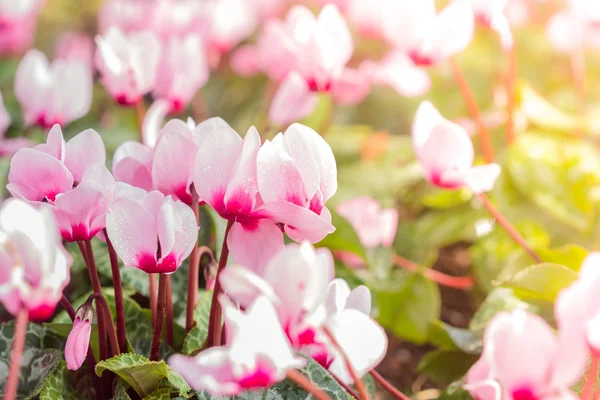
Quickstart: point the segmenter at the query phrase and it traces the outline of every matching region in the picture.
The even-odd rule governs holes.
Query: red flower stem
[[[354,385],[356,388],[360,396],[359,398],[362,400],[369,400],[369,396],[363,381],[359,378],[357,373],[344,350],[329,329],[325,326],[324,331],[331,341],[338,349],[342,355],[345,363],[346,368],[354,381]]]
[[[227,238],[234,221],[228,220],[224,235],[215,283],[212,299],[211,308],[209,316],[209,320],[208,333],[206,341],[207,344],[206,349],[221,343],[221,327],[222,310],[220,302],[218,301],[218,297],[221,291],[219,276],[226,266],[229,253],[229,250],[227,244]]]
[[[579,105],[579,112],[582,117],[585,113],[587,86],[587,71],[584,48],[580,45],[574,48],[570,53],[570,61],[572,77],[577,94]]]
[[[410,400],[410,398],[397,389],[377,372],[374,369],[369,372],[374,379],[386,390],[391,394],[397,399],[402,400]]]
[[[296,370],[288,370],[286,377],[295,383],[313,396],[318,400],[331,400],[330,396],[327,395],[324,391],[317,387],[307,378],[302,374]]]
[[[507,101],[507,118],[505,140],[508,145],[515,140],[515,133],[514,116],[516,105],[517,90],[516,86],[518,74],[517,53],[516,48],[516,44],[513,43],[512,47],[507,52],[509,67],[506,79]]]
[[[592,400],[593,398],[594,391],[596,380],[598,374],[598,370],[600,359],[597,355],[592,352],[590,366],[586,374],[584,387],[582,391],[581,400]]]
[[[108,236],[106,229],[104,230],[110,261],[115,297],[115,306],[118,342],[119,344],[119,354],[128,351],[127,341],[123,294],[118,258],[115,250]]]
[[[88,298],[87,302],[95,301],[97,312],[101,308],[109,320],[112,321],[112,315],[108,304],[105,298],[102,294],[92,293]],[[105,325],[107,334],[109,338],[112,352],[113,357],[114,356],[119,354],[119,345],[117,335],[114,324],[110,323]]]
[[[158,295],[158,299],[156,313],[156,317],[154,327],[154,331],[152,339],[151,351],[150,356],[150,360],[155,361],[159,360],[160,347],[165,310],[166,300],[167,274],[159,274]]]
[[[171,276],[167,274],[166,279],[166,341],[169,346],[174,347],[174,336],[173,332],[174,326],[174,311],[173,306],[172,295]]]
[[[19,384],[20,371],[23,352],[25,343],[28,320],[28,311],[26,308],[22,308],[17,315],[15,325],[14,336],[11,353],[9,370],[5,388],[4,400],[15,400]]]
[[[193,313],[197,303],[199,282],[199,268],[201,255],[198,246],[198,238],[196,238],[196,242],[190,256],[187,292],[186,311],[186,323],[185,328],[188,333],[194,325]],[[193,184],[191,185],[192,203],[191,207],[194,213],[196,222],[199,220],[199,209],[198,196]]]
[[[485,194],[482,193],[477,196],[482,200],[485,207],[489,212],[496,220],[499,225],[503,227],[510,237],[528,253],[537,263],[541,263],[542,261],[538,255],[531,248],[526,241],[522,236],[502,214],[495,207],[488,198]]]
[[[421,271],[425,277],[441,285],[458,289],[467,289],[472,288],[475,282],[474,278],[470,276],[460,277],[451,276],[434,270],[429,268],[424,268],[413,262],[398,255],[394,255],[393,259],[395,265],[412,272],[417,272]]]
[[[462,95],[470,115],[478,127],[481,144],[484,157],[487,163],[493,162],[494,158],[494,153],[492,144],[490,134],[483,120],[481,113],[474,96],[469,86],[467,81],[455,60],[451,57],[449,61],[453,72],[454,78]]]
[[[102,295],[101,287],[95,263],[90,241],[78,241],[78,245],[86,263],[87,268],[91,283],[92,283],[93,292]],[[108,359],[108,353],[106,333],[106,326],[105,317],[103,309],[98,309],[97,312],[99,347],[100,360]]]
[[[135,104],[137,120],[138,122],[138,128],[140,140],[140,142],[144,143],[143,132],[143,124],[146,112],[143,98],[139,98],[141,99]]]
[[[337,375],[330,371],[328,371],[331,376],[347,391],[350,395],[356,399],[358,399],[359,395],[355,392],[356,391],[340,379]]]
[[[76,312],[72,305],[66,296],[63,294],[60,300],[60,303],[62,307],[67,313],[72,321],[74,321]]]
[[[150,273],[148,274],[149,284],[149,300],[150,304],[151,316],[152,325],[154,326],[156,322],[157,299],[157,291],[156,282],[154,274]]]

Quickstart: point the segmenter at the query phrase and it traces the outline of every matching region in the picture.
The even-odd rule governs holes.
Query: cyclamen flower
[[[473,167],[474,155],[474,150],[468,133],[459,125],[444,119],[431,103],[426,101],[419,106],[412,127],[412,137],[415,154],[423,169],[426,180],[439,187],[449,189],[458,189],[466,186],[476,194],[491,190],[500,172],[500,166],[494,163],[485,165]]]
[[[80,368],[85,360],[88,352],[94,314],[94,311],[90,304],[85,303],[80,307],[78,308],[74,319],[72,328],[67,338],[64,352],[68,370],[76,370]]]
[[[85,63],[93,73],[94,65],[93,59],[94,55],[94,43],[90,36],[83,33],[71,32],[65,32],[59,36],[55,48],[55,57],[70,60],[77,60]]]
[[[377,200],[367,197],[355,197],[357,198],[340,203],[337,208],[337,212],[349,221],[356,232],[363,246],[367,249],[373,249],[379,246],[387,247],[391,247],[394,240],[398,224],[398,211],[395,209],[381,209],[381,205]],[[349,266],[358,267],[364,266],[364,262],[361,258],[350,252],[341,252],[336,255]]]
[[[201,87],[207,82],[209,73],[204,46],[201,37],[196,34],[191,34],[183,38],[171,38],[164,47],[162,56],[159,65],[158,74],[153,94],[155,98],[167,100],[170,104],[169,113],[177,113],[183,111],[188,105]]]
[[[54,203],[57,195],[71,190],[76,182],[81,182],[87,169],[96,163],[104,164],[106,160],[106,153],[103,141],[99,134],[93,130],[89,129],[80,133],[65,143],[60,126],[55,125],[48,134],[46,143],[38,145],[32,148],[25,148],[18,151],[11,160],[8,178],[7,188],[14,197],[32,201]]]
[[[472,366],[467,375],[465,388],[478,400],[511,399],[574,399],[578,397],[568,388],[577,382],[586,367],[586,357],[574,357],[573,351],[578,351],[571,347],[568,340],[561,340],[541,317],[521,310],[512,313],[500,312],[488,323],[484,338],[484,349],[481,358]]]
[[[149,23],[153,20],[153,2],[149,2],[136,0],[108,0],[103,2],[98,15],[98,24],[101,32],[105,33],[111,27],[116,26],[126,33],[140,31],[148,28]]]
[[[114,177],[117,181],[123,182],[140,188],[149,191],[153,189],[152,176],[153,150],[149,147],[137,141],[126,141],[119,146],[114,152],[112,162],[112,169]]]
[[[20,53],[28,49],[32,44],[37,24],[37,18],[45,0],[23,0],[16,2],[12,0],[0,0],[0,54],[16,53]]]
[[[463,1],[456,1],[449,4],[438,13],[435,7],[435,0],[423,0],[416,2],[412,0],[398,0],[393,2],[393,9],[390,9],[389,16],[385,21],[384,28],[387,40],[394,45],[396,49],[405,52],[413,61],[416,65],[427,66],[436,64],[451,56],[461,52],[470,44],[474,34],[474,17],[472,8]]]
[[[29,51],[21,61],[17,70],[15,80],[15,95],[23,110],[24,123],[28,126],[35,123],[45,128],[49,128],[56,124],[63,126],[76,119],[83,117],[90,109],[92,97],[92,76],[88,65],[80,61],[57,59],[50,66],[45,55],[36,49]]]
[[[63,246],[51,211],[46,208],[36,209],[22,200],[7,199],[0,209],[0,300],[8,312],[16,316],[23,308],[27,309],[31,320],[46,320],[52,315],[65,287],[69,282],[72,258]]]
[[[500,37],[502,45],[505,49],[512,47],[513,43],[513,37],[509,21],[505,14],[507,8],[510,0],[453,0],[456,2],[465,2],[471,6],[475,14],[476,21],[482,25],[487,27],[497,32]]]
[[[258,297],[247,309],[244,314],[226,300],[222,299],[227,338],[225,346],[213,347],[200,353],[194,357],[186,357],[182,355],[174,355],[169,360],[170,366],[179,372],[194,390],[205,390],[214,395],[235,395],[245,390],[268,387],[284,379],[287,370],[302,367],[306,361],[296,355],[290,346],[280,325],[272,304],[264,297]]]
[[[102,77],[102,82],[104,86],[118,103],[124,105],[133,105],[140,101],[141,97],[153,89],[157,75],[158,66],[161,56],[161,44],[151,31],[144,31],[126,36],[117,27],[111,27],[105,35],[96,37],[97,49],[95,57],[95,63]]]
[[[170,274],[180,267],[184,259],[189,256],[195,244],[197,237],[198,228],[193,211],[183,203],[164,196],[158,191],[146,193],[140,189],[129,192],[134,194],[134,198],[122,197],[118,198],[110,204],[106,218],[106,228],[110,239],[117,253],[126,265],[136,267],[148,273],[159,273]]]
[[[566,8],[556,13],[548,22],[546,29],[546,34],[550,42],[554,48],[560,51],[566,52],[574,50],[582,46],[590,46],[596,48],[600,48],[600,4],[593,0],[570,0],[566,2]]]

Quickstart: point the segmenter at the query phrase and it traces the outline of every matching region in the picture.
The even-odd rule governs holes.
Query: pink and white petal
[[[218,128],[206,138],[197,153],[194,169],[194,181],[195,189],[200,199],[211,205],[217,212],[221,213],[225,212],[224,197],[238,159],[242,150],[242,139],[233,129],[227,126]]]
[[[35,122],[38,113],[45,104],[50,82],[52,81],[49,71],[49,65],[46,56],[40,51],[36,49],[32,49],[27,52],[21,61],[15,75],[14,88],[15,95],[22,108],[26,125],[30,125]]]
[[[299,74],[292,72],[288,76],[281,84],[274,96],[268,113],[270,121],[275,124],[284,125],[295,122],[308,116],[315,110],[318,100],[318,95],[310,91],[305,81]]]
[[[338,278],[330,282],[327,292],[327,295],[325,300],[325,304],[326,311],[328,315],[333,315],[344,310],[348,297],[350,296],[351,290],[347,282],[344,279]]]
[[[277,201],[284,201],[291,202],[303,207],[308,201],[308,190],[316,191],[319,179],[315,164],[311,165],[310,161],[314,157],[311,153],[308,162],[302,160],[299,166],[292,157],[281,145],[283,144],[282,135],[278,134],[272,142],[266,141],[258,152],[257,159],[257,180],[262,199],[266,202]],[[309,151],[305,146],[294,149],[296,156],[302,155]],[[300,140],[296,145],[303,145]],[[295,142],[292,136],[289,141]]]
[[[276,201],[265,204],[256,211],[256,215],[263,215],[275,221],[286,224],[286,232],[293,240],[298,241],[307,240],[314,243],[323,239],[326,235],[335,231],[335,227],[325,219],[306,208],[284,201]]]
[[[232,359],[227,348],[223,347],[213,347],[202,352],[198,355],[194,357],[188,357],[178,354],[171,356],[168,361],[170,367],[179,372],[192,388],[196,390],[205,390],[213,394],[228,395],[237,395],[241,390],[241,386],[237,383],[232,370]]]
[[[165,197],[161,192],[156,190],[152,190],[143,196],[139,201],[140,205],[142,205],[150,214],[154,216],[158,214],[160,209],[163,204]]]
[[[104,202],[104,195],[102,191],[86,184],[80,184],[74,189],[68,192],[57,195],[54,209],[58,224],[64,239],[69,241],[84,240],[90,240],[96,232],[90,236],[90,226],[92,222],[92,216]]]
[[[265,219],[260,219],[247,224],[234,223],[230,230],[227,240],[232,259],[237,263],[246,267],[258,274],[261,275],[267,262],[284,246],[283,234],[280,228],[272,221]]]
[[[472,41],[475,31],[475,17],[472,8],[464,2],[460,1],[451,3],[442,9],[438,15],[436,23],[433,27],[434,30],[432,34],[435,48],[435,57],[441,60],[445,58],[459,53],[466,49]]]
[[[7,188],[15,197],[21,197],[33,201],[40,201],[46,198],[50,201],[54,201],[56,195],[72,189],[73,183],[73,176],[61,161],[50,155],[33,149],[26,148],[17,152],[11,160]]]
[[[106,152],[103,140],[99,134],[94,129],[89,129],[80,133],[67,142],[65,146],[65,158],[64,162],[66,166],[73,175],[75,181],[80,182],[86,169],[93,164],[99,162],[105,165],[106,159]]]
[[[358,286],[352,290],[347,300],[345,307],[347,309],[354,309],[360,311],[366,315],[370,315],[372,302],[371,301],[371,292],[367,287],[363,285]]]
[[[416,153],[418,153],[419,149],[424,145],[435,127],[445,119],[430,101],[425,101],[420,104],[414,117],[411,132],[413,144]]]
[[[168,100],[159,98],[153,102],[145,114],[142,126],[142,131],[143,143],[151,148],[155,146],[159,137],[159,132],[166,116],[171,108],[171,102]]]
[[[251,77],[257,74],[261,71],[261,64],[260,53],[255,46],[248,45],[244,45],[235,50],[231,55],[230,64],[233,71],[239,75],[245,77]]]
[[[365,99],[368,95],[371,89],[371,83],[368,75],[359,69],[350,68],[346,67],[332,85],[332,95],[334,100],[338,103],[344,105],[356,105]]]
[[[494,163],[485,165],[473,167],[463,178],[466,186],[470,188],[473,193],[478,194],[492,190],[495,183],[501,172],[501,167],[497,164]]]
[[[131,140],[122,143],[114,152],[112,161],[113,163],[113,167],[122,160],[128,158],[132,158],[138,160],[141,164],[146,165],[151,165],[153,158],[153,154],[151,148],[141,143],[136,141]]]
[[[106,226],[109,237],[117,253],[124,263],[128,266],[142,267],[141,263],[145,262],[145,257],[156,262],[158,235],[155,217],[151,214],[140,204],[132,200],[125,198],[120,198],[113,201],[110,206],[106,219]]]
[[[582,38],[571,34],[572,26],[572,20],[568,12],[565,11],[556,13],[549,21],[546,26],[546,35],[551,45],[557,50],[563,52],[567,52],[575,48],[581,44]]]
[[[261,139],[256,129],[253,125],[248,131],[243,140],[241,152],[235,166],[224,196],[225,207],[229,213],[240,215],[246,215],[250,214],[255,204],[256,195],[258,191],[257,174],[257,157],[261,144]]]
[[[231,265],[222,271],[219,278],[224,291],[230,297],[244,308],[248,308],[260,295],[265,296],[275,305],[277,306],[278,300],[272,286],[260,276],[249,269],[238,265]]]
[[[336,340],[344,351],[359,377],[363,376],[370,370],[378,365],[385,355],[387,348],[387,337],[384,330],[373,320],[368,316],[357,310],[349,309],[341,312],[335,315],[328,320],[327,325]],[[329,369],[347,384],[351,384],[353,380],[345,365],[343,358],[339,354],[334,360]]]
[[[513,46],[514,40],[512,32],[509,21],[503,14],[497,14],[492,17],[490,24],[490,28],[497,32],[500,37],[501,45],[505,50],[509,50]]]
[[[338,8],[332,4],[327,4],[321,11],[317,18],[317,23],[315,27],[315,39],[318,40],[321,50],[328,59],[326,64],[338,66],[342,66],[346,64],[352,56],[354,49],[353,40],[349,29],[345,21]]]
[[[190,255],[196,244],[199,228],[195,214],[189,206],[180,201],[174,201],[173,204],[177,218],[176,242],[174,248],[174,250],[178,258],[179,265]]]
[[[178,223],[172,199],[167,196],[162,204],[156,216],[156,223],[158,238],[161,250],[161,254],[163,258],[171,254],[176,243],[176,230],[178,227]]]
[[[42,143],[34,147],[34,149],[44,152],[53,156],[59,160],[64,162],[65,148],[65,143],[60,125],[55,124],[50,130],[47,136],[46,143]]]
[[[130,157],[121,159],[118,163],[113,163],[113,173],[116,180],[122,182],[132,185],[145,190],[150,190],[153,188],[151,171],[149,170],[147,166],[142,163],[137,159]]]
[[[381,241],[381,244],[386,247],[391,247],[394,241],[396,235],[398,224],[399,217],[398,210],[394,209],[385,209],[381,211],[379,217],[379,225]]]
[[[424,95],[429,89],[431,85],[431,81],[429,75],[424,69],[417,67],[409,57],[404,53],[398,51],[394,51],[378,64],[372,61],[368,60],[361,64],[361,69],[365,69],[371,77],[374,84],[381,84],[390,86],[401,95],[409,97]]]
[[[55,82],[60,82],[61,85],[60,90],[54,89],[52,93],[52,108],[56,116],[64,118],[64,123],[66,124],[87,114],[91,106],[93,85],[92,72],[87,64],[83,61],[58,59],[53,62],[51,68],[53,71]]]
[[[205,139],[209,136],[215,132],[223,129],[232,131],[237,134],[229,125],[226,121],[219,117],[212,117],[203,121],[197,125],[193,128],[194,141],[199,148],[203,144]]]

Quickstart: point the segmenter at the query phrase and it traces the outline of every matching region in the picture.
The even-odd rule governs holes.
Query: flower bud
[[[88,351],[92,326],[91,325],[94,315],[94,311],[91,302],[86,302],[77,309],[72,329],[67,339],[65,350],[65,357],[68,369],[72,370],[76,370],[80,368],[84,361]]]

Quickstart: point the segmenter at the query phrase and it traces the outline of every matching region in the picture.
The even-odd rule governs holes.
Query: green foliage
[[[112,371],[121,378],[137,392],[142,397],[152,392],[167,375],[168,367],[164,361],[152,361],[138,354],[130,353],[127,353],[105,360],[97,362],[95,371],[98,376],[102,376],[103,372],[107,370]]]
[[[356,254],[363,259],[366,259],[365,250],[358,236],[348,220],[343,217],[333,210],[330,210],[332,217],[332,224],[337,228],[333,233],[326,236],[323,240],[316,244],[316,246],[329,248],[332,251],[344,251]]]
[[[518,272],[513,276],[505,280],[502,284],[503,286],[513,288],[516,294],[525,297],[531,297],[542,300],[553,302],[560,291],[574,282],[577,278],[577,273],[571,269],[561,265],[549,263],[543,263],[528,267]]]
[[[406,274],[406,276],[398,287],[376,289],[375,293],[379,309],[378,322],[384,327],[390,330],[397,336],[418,343],[424,343],[429,335],[430,324],[439,317],[441,302],[437,285],[433,282],[419,274]]]
[[[468,354],[460,351],[444,350],[436,350],[426,354],[419,362],[418,371],[437,383],[446,385],[462,377],[477,360],[479,355]]]
[[[207,336],[210,310],[212,302],[213,291],[205,291],[200,293],[196,307],[194,310],[194,320],[196,324],[188,333],[184,339],[183,348],[183,353],[187,355],[202,347]]]
[[[40,400],[73,400],[77,399],[77,393],[75,389],[68,380],[68,370],[65,361],[60,361],[58,365],[50,377],[46,381],[39,395]]]

